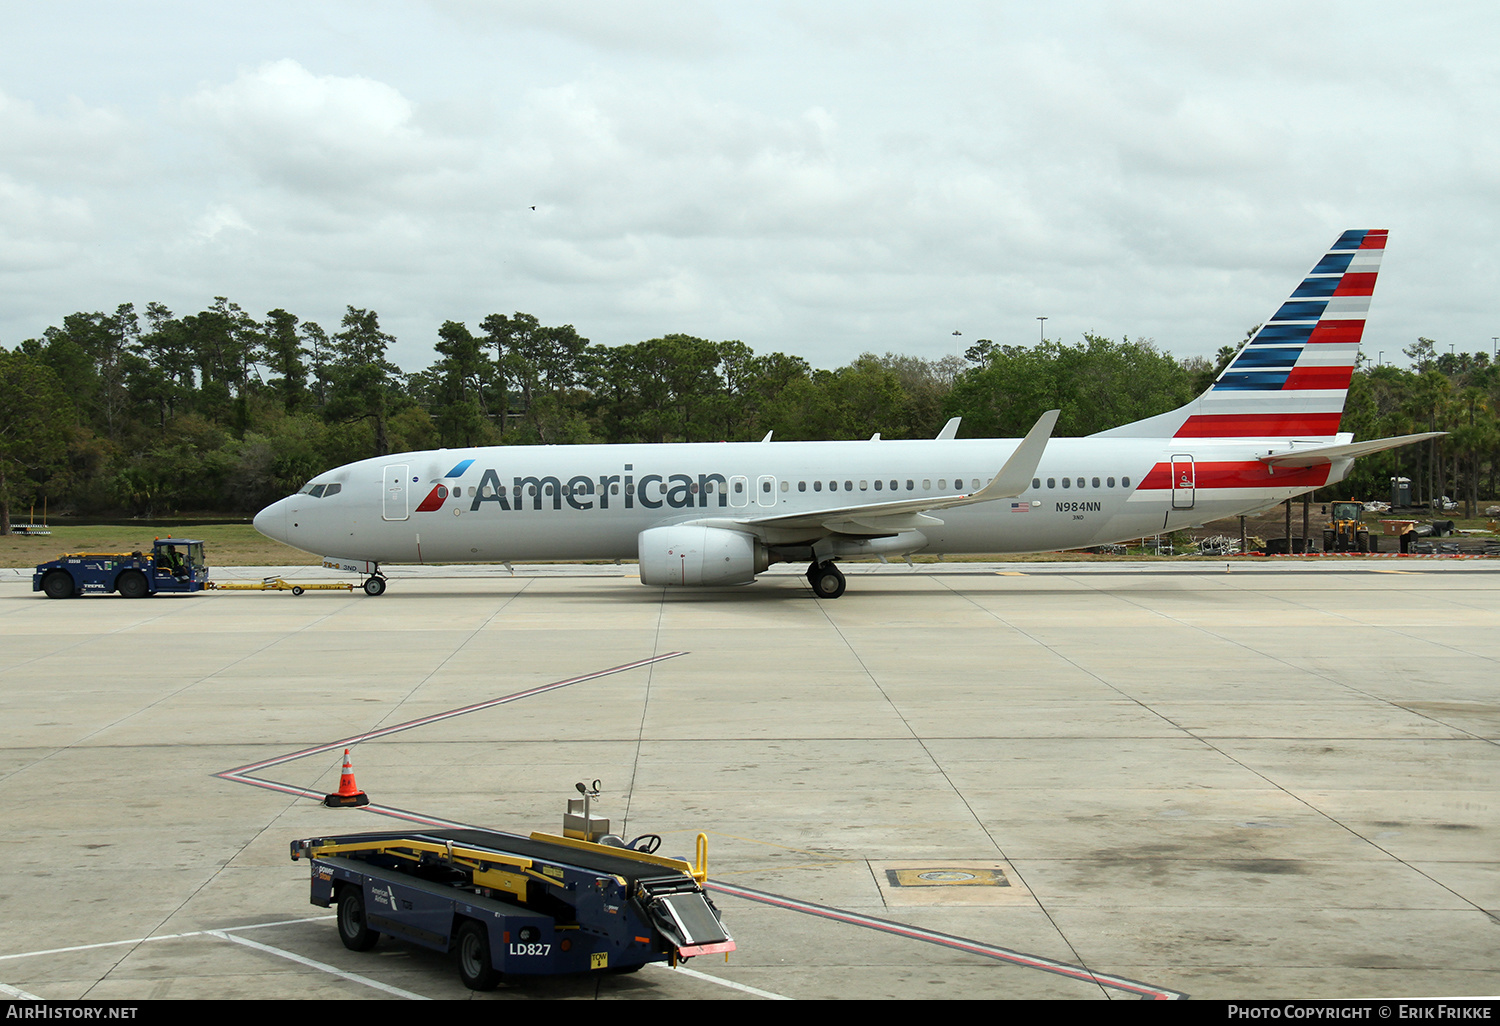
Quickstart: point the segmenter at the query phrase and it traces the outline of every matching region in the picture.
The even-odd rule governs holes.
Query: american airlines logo
[[[709,508],[711,495],[720,509],[728,505],[730,481],[722,474],[646,474],[636,479],[631,465],[626,465],[622,474],[593,477],[580,475],[564,480],[555,476],[513,476],[507,486],[495,469],[485,469],[470,501],[470,512],[476,512],[493,502],[501,510],[540,509],[548,502],[553,510],[561,510],[564,504],[575,510],[610,509],[612,502],[625,508],[676,509]],[[439,484],[418,507],[419,513],[437,510],[447,495],[447,486]],[[748,490],[748,479],[738,478],[735,485]]]

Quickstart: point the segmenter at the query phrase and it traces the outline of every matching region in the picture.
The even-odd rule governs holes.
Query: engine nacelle
[[[765,547],[754,535],[722,528],[680,525],[649,529],[638,536],[640,582],[650,586],[709,586],[746,584],[754,581],[756,574],[766,569],[770,562]]]

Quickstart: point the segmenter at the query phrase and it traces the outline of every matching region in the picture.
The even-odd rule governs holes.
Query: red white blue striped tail
[[[1204,395],[1176,411],[1099,433],[1108,436],[1206,438],[1328,439],[1336,437],[1387,235],[1386,229],[1345,231],[1270,319],[1251,337]]]

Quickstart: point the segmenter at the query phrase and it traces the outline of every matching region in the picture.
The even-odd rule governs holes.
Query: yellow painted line
[[[1007,576],[1027,576],[1027,574],[1023,572],[1007,571],[996,571],[994,575]]]

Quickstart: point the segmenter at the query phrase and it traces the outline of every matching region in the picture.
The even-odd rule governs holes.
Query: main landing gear
[[[847,580],[832,560],[828,561],[811,563],[807,572],[807,579],[814,592],[819,598],[828,599],[838,598],[844,593]]]

